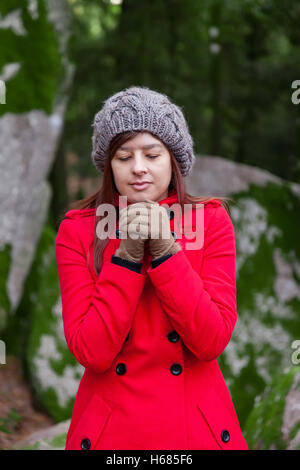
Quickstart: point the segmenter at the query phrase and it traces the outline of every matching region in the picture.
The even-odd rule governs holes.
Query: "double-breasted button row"
[[[177,376],[177,375],[181,374],[182,370],[182,366],[178,363],[173,363],[170,368],[170,370],[172,374]],[[123,375],[126,373],[127,369],[126,365],[123,363],[119,363],[116,367],[116,373],[119,375]]]
[[[170,368],[170,370],[173,375],[177,375],[181,374],[182,370],[182,366],[178,363],[173,363]],[[116,367],[116,373],[119,375],[123,375],[126,373],[127,369],[126,364],[122,363],[118,363]],[[174,330],[172,330],[168,335],[168,340],[173,343],[178,341],[180,338],[179,334]],[[129,336],[129,334],[128,334],[125,340],[126,341],[128,340]]]

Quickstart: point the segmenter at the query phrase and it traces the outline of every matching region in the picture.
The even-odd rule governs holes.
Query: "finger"
[[[141,211],[141,213],[146,213],[143,211],[147,210],[148,211],[155,207],[160,206],[158,204],[149,200],[144,202],[134,204],[130,206],[129,205],[128,212],[135,212],[137,213]]]
[[[159,205],[158,202],[148,199],[145,199],[145,201],[147,204],[154,205],[152,204],[156,205]]]
[[[140,214],[146,214],[148,211],[148,207],[133,207],[129,209],[128,210],[128,214],[132,214],[133,213],[137,215]]]
[[[150,226],[148,217],[143,217],[145,218],[136,218],[127,226],[131,229],[140,230],[140,227],[142,227],[148,230]]]
[[[147,209],[144,209],[141,214],[136,214],[134,210],[132,213],[127,214],[126,218],[125,215],[119,219],[119,225],[125,226],[130,224],[134,219],[140,219],[144,221],[146,221],[148,218],[149,217]]]
[[[149,235],[148,225],[139,224],[138,226],[138,230],[136,227],[129,226],[128,229],[128,233],[130,237],[130,238],[137,239],[147,239],[149,238],[148,233]]]
[[[148,200],[146,201],[141,201],[137,203],[131,204],[127,207],[145,207],[149,206],[150,203],[154,203],[152,201]]]

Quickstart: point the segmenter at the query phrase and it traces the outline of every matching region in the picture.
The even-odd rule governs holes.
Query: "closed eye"
[[[148,158],[153,159],[157,158],[159,156],[157,155],[147,155]],[[119,158],[119,160],[123,161],[127,161],[130,157],[131,159],[130,155],[129,157],[121,158]]]

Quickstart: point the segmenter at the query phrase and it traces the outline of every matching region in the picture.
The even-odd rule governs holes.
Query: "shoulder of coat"
[[[78,234],[76,236],[80,238],[83,242],[90,239],[90,237],[93,237],[94,233],[95,209],[83,209],[77,210],[73,209],[75,210],[70,210],[65,213],[63,218],[60,222],[58,232],[65,233],[68,237],[70,233],[74,234]]]
[[[65,213],[63,218],[61,221],[60,226],[65,220],[67,224],[67,227],[70,223],[76,230],[80,232],[82,231],[84,234],[93,233],[96,210],[95,208],[90,209],[74,209],[70,210]]]
[[[64,216],[65,219],[70,219],[75,220],[84,218],[88,217],[92,217],[95,216],[96,210],[95,208],[88,208],[86,209],[73,209],[66,212]]]
[[[221,206],[221,200],[219,199],[214,199],[212,200],[203,202],[203,203],[206,209],[207,208],[216,208],[220,206]]]
[[[216,199],[205,202],[204,203],[204,221],[205,231],[211,228],[215,224],[223,221],[224,217],[226,218],[227,216],[227,212],[223,205],[222,204],[221,200],[217,199]]]

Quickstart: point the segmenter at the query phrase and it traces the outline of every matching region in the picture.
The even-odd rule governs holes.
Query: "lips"
[[[150,182],[148,181],[143,181],[141,182],[135,182],[131,184],[134,185],[149,183],[150,185]]]
[[[146,181],[144,182],[137,182],[132,184],[133,188],[137,190],[142,190],[147,188],[151,183]]]

